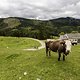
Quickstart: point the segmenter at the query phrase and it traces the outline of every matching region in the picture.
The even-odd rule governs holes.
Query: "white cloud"
[[[78,0],[0,0],[0,17],[6,17],[10,16],[14,17],[12,16],[20,17],[29,18],[44,19],[49,19],[61,17],[65,17],[69,16],[71,17],[80,18],[79,14],[80,16],[79,8],[80,10],[80,1]]]

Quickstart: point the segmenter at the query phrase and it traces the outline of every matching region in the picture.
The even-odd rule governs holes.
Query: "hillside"
[[[71,17],[68,17],[64,18],[59,18],[51,20],[49,20],[55,24],[57,24],[63,26],[80,26],[80,19],[76,19]]]
[[[76,31],[80,32],[80,19],[77,19],[69,17],[63,18],[59,18],[51,20],[44,21],[31,19],[27,19],[18,17],[9,17],[7,18],[0,18],[0,36],[10,36],[25,37],[32,37],[40,39],[44,39],[49,38],[52,36],[58,35],[57,36],[62,32],[67,33],[73,32],[71,31]]]

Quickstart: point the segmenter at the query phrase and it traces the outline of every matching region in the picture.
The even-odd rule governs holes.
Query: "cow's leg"
[[[49,50],[46,42],[45,42],[46,54],[47,57],[48,55],[48,50]]]
[[[49,51],[49,56],[51,56],[50,49]]]
[[[58,61],[60,61],[61,53],[58,53]]]
[[[46,56],[48,56],[48,48],[46,46]]]
[[[65,54],[63,52],[63,61],[65,61]]]

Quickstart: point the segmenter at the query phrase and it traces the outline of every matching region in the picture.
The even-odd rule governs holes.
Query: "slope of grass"
[[[15,18],[6,18],[6,20],[5,18],[3,22],[7,24],[8,26],[3,29],[7,28],[5,29],[10,28],[14,28],[15,26],[15,28],[21,24],[19,20]]]
[[[29,38],[25,38],[13,37],[15,38],[11,37],[0,37],[0,48],[11,48],[18,49],[22,48],[20,49],[24,48],[22,49],[27,48],[35,47],[38,46],[36,47],[40,46],[40,43],[36,41]]]
[[[31,41],[33,40],[29,39],[32,43],[28,42],[30,43],[27,42],[28,40],[27,38],[14,38],[8,37],[10,38],[0,37],[0,80],[80,80],[80,45],[74,46],[73,45],[71,54],[66,57],[66,61],[61,61],[63,60],[59,61],[61,62],[57,61],[57,53],[53,53],[52,51],[52,56],[49,58],[45,56],[45,49],[40,50],[36,51],[25,51],[22,49],[26,47],[28,48],[37,43],[38,44],[36,41]],[[18,39],[19,43],[19,44],[20,45],[16,46],[18,43],[16,42]],[[26,44],[24,43],[27,43],[28,46],[26,46]],[[8,46],[9,48],[6,47]],[[26,42],[24,41],[26,40]]]

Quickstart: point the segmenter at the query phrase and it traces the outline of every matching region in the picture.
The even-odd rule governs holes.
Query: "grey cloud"
[[[80,18],[79,14],[80,15],[79,11],[80,7],[80,1],[78,0],[2,0],[0,4],[1,4],[0,7],[0,16],[3,17],[14,16],[18,17],[31,18],[47,19],[49,19],[61,17],[65,17],[69,16],[71,17]],[[5,2],[5,6],[4,4]]]

